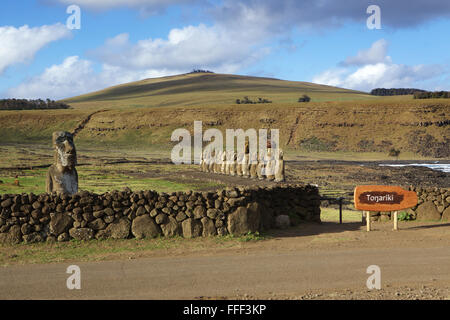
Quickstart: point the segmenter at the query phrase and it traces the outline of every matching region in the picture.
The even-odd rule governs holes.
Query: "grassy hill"
[[[35,143],[50,144],[52,131],[59,130],[77,131],[76,143],[79,148],[92,147],[111,149],[135,149],[148,150],[157,148],[166,152],[170,157],[171,133],[178,128],[186,128],[192,132],[195,119],[203,121],[203,131],[211,128],[226,129],[271,128],[280,130],[280,142],[283,148],[296,153],[367,153],[376,152],[387,155],[390,148],[400,149],[402,155],[413,158],[417,155],[425,157],[450,157],[450,101],[446,99],[413,100],[411,96],[377,97],[361,92],[303,82],[284,81],[275,79],[215,74],[189,74],[177,76],[142,80],[63,100],[74,108],[66,110],[20,111],[0,111],[0,144],[14,144]],[[255,101],[259,97],[274,101],[269,104],[238,105],[234,101],[246,96]],[[297,103],[298,98],[305,93],[313,99],[311,103]]]
[[[112,108],[128,108],[145,107],[210,105],[231,104],[247,95],[252,100],[257,100],[258,97],[266,98],[276,103],[296,103],[299,97],[304,94],[308,94],[314,102],[329,101],[342,101],[368,99],[379,99],[377,97],[361,92],[305,82],[297,82],[266,78],[232,75],[205,73],[193,73],[183,75],[143,80],[107,88],[103,90],[63,100],[76,108],[101,108],[105,107]]]

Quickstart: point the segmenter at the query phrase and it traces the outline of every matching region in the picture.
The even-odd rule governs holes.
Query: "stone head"
[[[284,153],[282,149],[279,149],[278,152],[278,160],[283,160],[284,158]]]
[[[63,167],[73,168],[77,165],[77,160],[76,149],[73,140],[73,136],[70,132],[59,131],[53,133],[52,138],[53,146],[55,149],[55,160],[56,164],[60,165]]]

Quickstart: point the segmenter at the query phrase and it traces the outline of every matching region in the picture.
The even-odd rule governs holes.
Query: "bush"
[[[398,158],[399,154],[400,154],[400,150],[394,149],[396,148],[392,148],[389,150],[389,154],[388,154],[389,156]]]
[[[248,96],[245,96],[244,99],[236,99],[235,103],[238,104],[258,104],[271,103],[273,102],[269,100],[264,98],[259,97],[257,102],[249,99]]]
[[[310,102],[311,99],[308,95],[304,94],[303,96],[298,99],[298,102]]]
[[[408,213],[404,211],[398,213],[398,221],[407,221],[414,220],[414,216],[413,215]]]

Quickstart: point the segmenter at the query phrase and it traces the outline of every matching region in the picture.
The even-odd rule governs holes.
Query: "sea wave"
[[[446,173],[450,173],[450,164],[441,164],[443,163],[436,164],[415,163],[411,164],[380,164],[380,166],[400,167],[411,166],[418,166],[427,167],[434,170],[439,171],[445,172]]]

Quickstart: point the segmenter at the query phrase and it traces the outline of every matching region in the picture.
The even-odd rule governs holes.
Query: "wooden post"
[[[398,211],[394,211],[393,220],[394,218],[394,230],[397,231],[398,229]]]
[[[365,213],[366,217],[366,223],[368,233],[370,230],[371,232],[371,226],[370,211],[366,211]]]

